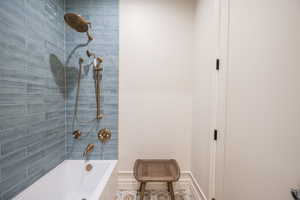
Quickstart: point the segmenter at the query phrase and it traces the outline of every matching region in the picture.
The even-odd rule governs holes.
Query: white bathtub
[[[92,160],[87,162],[78,160],[66,160],[37,181],[31,186],[14,198],[14,200],[84,200],[82,199],[91,200],[113,200],[116,192],[117,183],[116,166],[118,161],[96,161]],[[90,172],[86,171],[84,167],[88,164],[92,164],[93,168]]]

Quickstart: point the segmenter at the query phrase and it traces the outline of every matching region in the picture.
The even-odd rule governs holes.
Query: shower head
[[[81,16],[77,14],[73,13],[68,13],[64,15],[65,22],[72,28],[78,32],[82,32],[82,33],[86,32],[88,37],[89,42],[90,41],[94,39],[93,38],[89,32],[89,26],[91,23],[87,21]]]
[[[72,28],[78,32],[88,32],[90,22],[86,21],[83,17],[74,13],[68,13],[64,15],[65,22]]]

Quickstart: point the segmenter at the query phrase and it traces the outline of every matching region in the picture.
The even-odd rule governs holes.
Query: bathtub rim
[[[11,199],[14,200],[19,200],[23,199],[24,195],[30,191],[35,184],[38,184],[38,181],[56,172],[54,170],[69,162],[75,162],[84,165],[95,162],[101,164],[101,163],[105,164],[109,164],[108,168],[105,171],[103,175],[99,181],[95,189],[91,195],[88,199],[89,200],[99,200],[101,197],[113,173],[117,168],[118,160],[87,160],[89,161],[81,160],[77,160],[67,159],[61,162],[61,163],[45,174],[28,187]]]

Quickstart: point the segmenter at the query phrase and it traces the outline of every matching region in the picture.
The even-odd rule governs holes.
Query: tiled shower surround
[[[87,143],[96,143],[95,152],[90,159],[117,159],[117,155],[118,75],[118,1],[113,0],[3,0],[0,3],[0,142],[0,200],[6,200],[11,199],[65,159],[82,159],[82,153]],[[82,139],[81,144],[74,143],[70,135],[72,131],[71,123],[74,104],[76,87],[75,82],[78,70],[78,62],[75,58],[81,55],[85,58],[84,48],[77,48],[74,56],[69,57],[71,50],[78,44],[86,41],[86,35],[70,29],[64,24],[63,13],[73,11],[84,16],[93,23],[95,41],[90,44],[90,48],[98,55],[104,58],[103,92],[104,96],[102,109],[105,116],[98,125],[99,127],[87,137]],[[95,116],[95,101],[92,71],[85,68],[79,106],[79,117],[83,120]],[[96,131],[101,127],[110,128],[113,134],[112,140],[103,146],[97,142]],[[84,125],[80,127],[84,133],[89,125]]]
[[[86,55],[87,45],[87,34],[79,33],[66,26],[66,42],[67,76],[67,87],[68,91],[67,102],[67,150],[69,159],[82,159],[82,153],[86,146],[91,143],[96,145],[93,153],[90,158],[93,159],[117,159],[118,155],[118,88],[118,5],[118,0],[66,0],[66,13],[78,13],[92,23],[92,33],[94,40],[90,42],[89,49],[104,59],[103,65],[104,69],[103,74],[102,88],[101,109],[104,116],[99,122],[95,121],[88,123],[78,123],[78,121],[73,122],[74,116],[74,111],[77,83],[77,74],[79,67],[79,59],[81,56],[85,60],[84,65],[88,65],[89,61]],[[96,118],[96,102],[94,80],[92,66],[85,66],[82,75],[78,107],[78,117],[80,121],[90,121]],[[109,128],[112,132],[112,138],[108,143],[102,144],[97,138],[97,132],[103,128]],[[77,141],[73,139],[72,132],[79,127],[84,136],[90,131],[89,137],[82,137],[81,141]]]
[[[63,19],[64,9],[64,3],[60,1],[24,0],[5,0],[0,2],[0,82],[0,141],[1,149],[0,166],[1,170],[0,177],[0,200],[10,199],[31,184],[40,177],[64,160],[65,156],[65,113],[64,109],[65,105],[64,100],[64,66],[60,63],[64,63],[64,23]]]

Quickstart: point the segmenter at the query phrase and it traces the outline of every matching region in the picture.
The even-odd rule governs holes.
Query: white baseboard
[[[207,199],[193,175],[190,171],[184,171],[183,173],[182,171],[179,181],[174,184],[174,191],[178,190],[183,189],[190,191],[194,197],[195,200],[207,200]],[[119,171],[118,176],[118,189],[121,190],[137,190],[139,186],[138,182],[135,179],[132,171]],[[167,190],[167,188],[166,184],[160,183],[154,183],[150,182],[152,183],[147,184],[147,189],[151,189],[154,190],[158,189],[162,189],[162,188]]]

